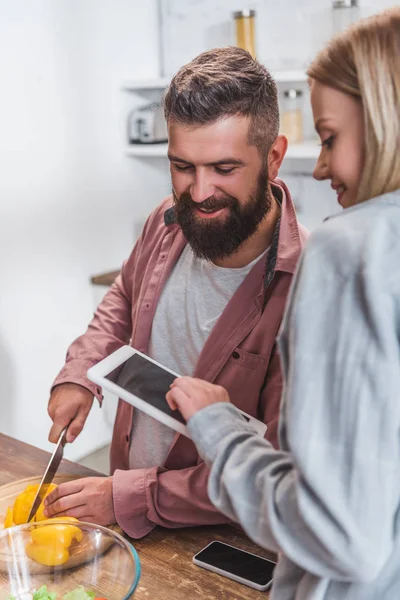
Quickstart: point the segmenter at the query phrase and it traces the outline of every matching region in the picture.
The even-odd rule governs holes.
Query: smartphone
[[[272,584],[273,572],[277,563],[219,541],[213,541],[193,557],[194,564],[219,574],[260,591],[267,591]]]

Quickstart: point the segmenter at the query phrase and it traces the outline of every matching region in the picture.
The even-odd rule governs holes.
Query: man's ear
[[[275,179],[278,175],[279,171],[287,150],[288,144],[287,138],[283,135],[278,135],[272,145],[268,154],[268,176],[271,181]]]

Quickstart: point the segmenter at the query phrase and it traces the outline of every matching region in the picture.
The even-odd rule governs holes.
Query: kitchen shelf
[[[123,90],[128,91],[154,90],[162,90],[170,83],[170,78],[157,78],[153,79],[131,80],[125,81],[122,86]]]
[[[126,149],[126,155],[133,157],[142,157],[167,158],[167,153],[168,143],[160,143],[158,144],[148,144],[128,145]],[[319,154],[320,149],[316,141],[307,141],[300,144],[290,144],[286,155],[286,159],[317,159]]]
[[[167,158],[167,153],[168,143],[158,143],[156,144],[138,144],[136,145],[132,144],[127,146],[126,151],[126,155],[134,157],[154,157]]]
[[[302,143],[296,144],[289,144],[287,152],[285,156],[286,159],[311,159],[315,160],[318,158],[320,151],[320,147],[317,141],[309,140]]]
[[[136,80],[128,80],[124,82],[122,86],[123,90],[128,91],[164,90],[170,82],[170,78],[164,77],[159,78]],[[307,76],[305,71],[301,70],[279,70],[277,71],[272,71],[271,73],[277,83],[303,82],[307,81]]]
[[[279,70],[277,71],[271,71],[272,76],[277,83],[303,82],[306,82],[308,79],[306,72],[302,70]]]

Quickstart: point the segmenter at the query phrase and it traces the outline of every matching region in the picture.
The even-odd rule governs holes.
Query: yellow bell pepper
[[[44,515],[44,501],[47,496],[57,487],[55,484],[50,484],[48,489],[37,511],[34,519],[36,522],[43,521],[48,519],[49,518]]]
[[[69,523],[77,522],[77,520],[71,517],[65,517],[61,519],[66,523],[50,523],[56,519],[49,519],[32,528],[31,533],[31,541],[27,544],[26,549],[27,555],[34,561],[47,566],[54,566],[63,564],[68,561],[69,555],[69,548],[74,541],[79,542],[83,540],[83,533],[79,528]]]
[[[18,495],[15,501],[13,509],[13,518],[14,522],[18,525],[26,523],[35,498],[35,492],[31,491],[27,492],[25,491]]]
[[[40,484],[33,484],[29,485],[25,488],[24,492],[34,492],[36,493],[38,489]]]
[[[66,522],[43,526],[39,525],[31,529],[31,540],[26,546],[26,552],[29,558],[40,564],[47,566],[54,566],[63,564],[69,560],[69,548],[74,541],[79,542],[83,539],[82,531],[76,526],[69,523],[78,523],[79,521],[72,517],[62,517],[58,519]],[[13,506],[8,507],[4,523],[4,528],[7,528],[26,523],[38,489],[40,484],[29,485],[16,498]],[[44,514],[44,502],[42,501],[36,514],[34,520],[44,524],[55,520],[57,518],[47,519]],[[50,484],[47,490],[45,498],[57,487],[55,484]]]
[[[59,544],[68,549],[74,540],[80,542],[83,536],[82,532],[77,526],[66,524],[59,524],[49,525],[47,524],[44,526],[35,527],[31,532],[31,536],[32,542],[41,545],[46,545],[55,547]]]
[[[39,483],[34,485],[28,485],[23,492],[18,495],[14,503],[12,510],[12,517],[11,526],[14,524],[18,525],[26,523],[35,498],[35,496],[39,487]],[[43,501],[40,505],[34,520],[45,520]],[[55,484],[50,484],[45,496],[46,497],[57,487]]]
[[[13,509],[10,505],[7,510],[5,519],[4,524],[4,529],[10,528],[10,527],[14,526],[13,515]]]
[[[26,552],[29,558],[37,563],[47,566],[54,566],[61,565],[67,562],[69,558],[69,554],[68,549],[61,544],[53,545],[43,545],[31,542],[26,545]]]
[[[70,523],[78,523],[79,521],[72,517],[60,517],[58,520],[66,522],[48,525],[49,522],[53,521],[58,518],[47,519],[44,514],[44,502],[42,501],[36,514],[34,520],[41,524],[33,527],[31,531],[31,540],[26,546],[26,552],[29,558],[40,564],[47,566],[54,566],[63,564],[69,560],[69,548],[74,541],[79,542],[83,539],[83,534],[80,528]],[[8,507],[4,523],[4,528],[8,528],[20,524],[26,523],[36,495],[39,485],[28,485],[23,492],[18,495],[13,506]],[[46,497],[57,487],[54,483],[49,486],[45,496]]]

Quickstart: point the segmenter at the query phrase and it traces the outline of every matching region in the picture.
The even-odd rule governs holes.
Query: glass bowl
[[[46,566],[28,557],[26,548],[32,541],[32,531],[37,528],[44,528],[67,523],[61,519],[22,525],[0,531],[0,600],[31,600],[33,593],[45,584],[49,593],[55,593],[56,600],[62,600],[64,595],[82,586],[84,590],[94,593],[95,597],[108,600],[128,600],[136,589],[140,576],[140,563],[138,555],[132,545],[114,530],[84,522],[68,525],[76,525],[82,532],[82,541],[73,541],[69,549],[69,558],[65,563],[57,566]],[[46,535],[46,548],[55,551],[60,542],[51,535]],[[52,534],[51,530],[47,530],[47,534]]]

